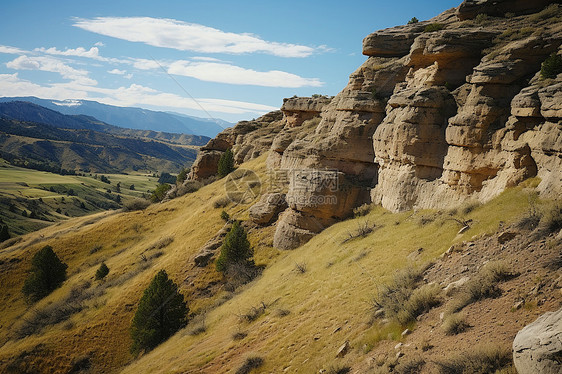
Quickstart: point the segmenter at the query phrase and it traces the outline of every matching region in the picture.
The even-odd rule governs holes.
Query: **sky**
[[[350,74],[367,59],[362,54],[362,39],[370,33],[380,29],[404,24],[413,17],[425,20],[459,4],[460,0],[386,0],[262,1],[246,0],[126,1],[112,0],[82,1],[8,0],[3,2],[0,26],[0,97],[31,96],[55,100],[78,99],[95,100],[106,104],[175,112],[207,118],[218,118],[233,122],[255,118],[281,106],[283,98],[316,94],[335,95],[345,87]]]

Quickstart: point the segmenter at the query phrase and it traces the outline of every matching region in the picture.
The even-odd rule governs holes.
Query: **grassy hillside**
[[[404,326],[394,323],[383,325],[371,324],[372,300],[380,286],[391,279],[396,270],[435,260],[453,244],[481,240],[529,211],[529,189],[518,187],[507,191],[486,205],[468,205],[454,212],[423,211],[394,214],[376,207],[368,215],[344,221],[330,227],[303,246],[293,251],[280,251],[272,248],[273,227],[250,229],[249,238],[254,247],[257,264],[266,266],[263,275],[232,293],[211,264],[205,268],[195,267],[193,256],[225,224],[220,218],[221,209],[214,202],[225,195],[224,180],[219,180],[193,193],[141,211],[126,213],[103,213],[64,222],[25,236],[21,242],[0,250],[0,282],[3,286],[0,296],[0,371],[68,371],[72,369],[89,368],[90,372],[161,373],[197,372],[210,373],[234,372],[251,356],[262,357],[264,363],[256,372],[288,372],[311,373],[334,366],[356,365],[370,358],[370,352],[382,344],[396,344],[404,328],[418,329],[414,322]],[[159,269],[165,269],[185,296],[192,313],[189,325],[153,351],[134,359],[130,354],[129,326],[142,292]],[[60,258],[69,265],[69,278],[62,287],[32,307],[24,303],[20,292],[33,254],[44,245],[51,245]],[[253,170],[266,182],[265,155],[242,166]],[[224,208],[233,218],[246,219],[248,205],[230,204]],[[543,309],[537,308],[513,316],[518,326],[530,320]],[[94,273],[103,260],[111,270],[105,281],[93,281]],[[366,224],[374,229],[368,236],[345,240]],[[346,341],[350,341],[350,352],[343,358],[336,358],[336,351]],[[472,220],[470,229],[458,235],[460,226],[455,219]],[[492,333],[483,340],[495,341]]]
[[[103,174],[110,179],[111,184],[104,183],[99,179],[88,176],[79,176],[63,175],[15,167],[0,159],[0,214],[4,223],[8,225],[10,233],[14,236],[24,234],[73,217],[82,216],[109,209],[118,209],[129,200],[147,195],[157,186],[157,178],[147,175]],[[119,194],[116,187],[119,182],[121,187]],[[135,189],[130,189],[133,184]],[[30,217],[32,211],[34,215]]]

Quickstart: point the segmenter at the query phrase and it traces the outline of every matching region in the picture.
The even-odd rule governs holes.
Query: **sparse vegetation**
[[[435,284],[429,284],[419,287],[419,284],[423,277],[424,268],[417,269],[410,267],[397,272],[390,283],[384,286],[380,287],[378,294],[373,301],[376,309],[383,309],[385,317],[395,320],[401,324],[405,324],[413,320],[418,316],[426,312],[430,309],[440,304],[440,288]]]
[[[499,282],[504,281],[516,276],[508,267],[504,262],[496,261],[498,262],[490,262],[485,265],[475,277],[467,282],[456,296],[450,303],[448,309],[449,313],[455,313],[460,311],[468,305],[481,299],[495,297],[501,295],[501,291],[497,285]]]
[[[300,274],[303,274],[307,272],[307,266],[305,262],[300,262],[302,263],[295,263],[295,271]]]
[[[482,14],[478,14],[474,19],[476,24],[482,25],[490,21],[490,17],[486,14],[480,13]]]
[[[219,178],[223,178],[224,177],[230,173],[235,170],[234,165],[234,157],[231,149],[227,149],[221,156],[218,163],[218,169],[217,173]]]
[[[66,280],[66,271],[68,266],[60,260],[53,250],[51,246],[45,246],[35,254],[32,260],[31,269],[22,290],[27,299],[33,302],[41,299],[49,294],[61,285]]]
[[[551,4],[539,12],[530,16],[529,19],[532,22],[536,23],[559,15],[559,5],[557,4]]]
[[[434,32],[442,30],[444,27],[444,25],[440,23],[432,23],[427,25],[426,25],[424,29],[424,32]]]
[[[359,223],[357,229],[353,232],[349,232],[347,238],[345,238],[342,242],[342,243],[346,243],[354,239],[359,238],[363,238],[367,236],[375,230],[376,226],[375,224],[370,224],[370,223],[367,219],[366,221]]]
[[[170,279],[165,271],[161,270],[155,276],[148,287],[144,292],[132,322],[131,329],[131,335],[133,342],[130,350],[134,353],[138,353],[142,350],[150,350],[168,338],[186,324],[188,309],[183,297],[178,291],[177,285]]]
[[[262,301],[260,305],[256,307],[254,306],[250,308],[247,312],[239,316],[241,321],[244,321],[249,323],[254,321],[264,314],[267,308],[267,305]]]
[[[95,277],[96,280],[100,280],[106,277],[109,273],[109,269],[106,264],[102,262],[102,263],[96,272]]]
[[[444,320],[442,327],[444,331],[447,335],[456,335],[465,331],[470,327],[466,321],[466,315],[459,313],[452,313],[454,314],[447,315]]]
[[[217,199],[213,202],[213,207],[216,209],[223,208],[227,206],[230,203],[230,199],[229,198],[225,196],[226,197],[221,197]]]
[[[415,24],[419,22],[419,21],[416,17],[412,17],[408,22],[407,24]]]
[[[465,374],[494,373],[498,370],[511,366],[512,358],[511,350],[506,348],[501,348],[497,346],[482,346],[466,352],[448,358],[448,359],[437,362],[440,374],[457,374],[461,373]]]

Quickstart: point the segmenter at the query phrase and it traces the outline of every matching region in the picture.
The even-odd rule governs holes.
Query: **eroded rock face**
[[[297,97],[284,99],[281,109],[284,115],[287,127],[293,127],[300,126],[303,122],[319,116],[320,113],[325,106],[330,103],[332,97],[321,96],[316,97]]]
[[[253,157],[266,147],[270,149],[267,165],[271,172],[287,176],[275,187],[286,194],[287,209],[279,215],[274,240],[275,246],[288,249],[298,247],[326,227],[352,214],[354,208],[366,202],[375,202],[392,211],[420,208],[449,208],[471,199],[484,202],[527,178],[537,176],[541,179],[539,189],[543,195],[556,198],[562,195],[562,75],[554,79],[540,79],[538,72],[547,56],[555,51],[561,56],[562,26],[557,20],[562,14],[562,7],[555,6],[538,16],[461,21],[482,14],[502,16],[508,11],[523,15],[543,9],[548,2],[474,0],[464,2],[459,8],[451,9],[428,21],[377,31],[363,40],[363,53],[369,57],[350,77],[347,86],[332,99],[293,98],[285,100],[282,109],[284,117],[259,126],[260,119],[242,123],[220,135],[206,147],[206,152],[220,152],[232,146],[238,163]],[[255,222],[273,222],[268,213],[273,207],[261,205],[255,208]],[[510,29],[517,30],[524,25],[538,28],[533,34],[503,32]],[[442,23],[442,30],[425,33],[425,26],[431,23]],[[334,175],[338,188],[330,190],[329,175]]]
[[[519,374],[557,374],[562,372],[562,308],[557,311],[544,314],[535,321],[525,327],[517,333],[513,343],[513,362]]]
[[[278,215],[288,207],[285,194],[281,193],[271,193],[262,195],[259,202],[249,208],[249,213],[250,219],[255,223],[261,225],[268,225],[274,222],[278,217]]]

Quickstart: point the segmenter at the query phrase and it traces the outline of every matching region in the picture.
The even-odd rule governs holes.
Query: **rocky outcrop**
[[[284,98],[281,110],[283,112],[287,127],[293,127],[300,126],[304,121],[309,120],[315,117],[318,117],[325,105],[329,104],[332,98],[324,96],[319,96],[315,97],[302,97]]]
[[[288,207],[285,194],[281,193],[271,193],[262,195],[259,202],[251,207],[250,206],[249,213],[250,219],[255,223],[261,225],[268,225],[272,223],[277,219],[278,215]]]
[[[216,175],[218,167],[218,162],[222,153],[231,148],[234,155],[235,164],[239,164],[257,157],[268,151],[276,134],[280,132],[284,126],[283,115],[281,111],[276,111],[267,114],[255,120],[238,122],[234,127],[226,129],[208,142],[208,144],[201,148],[197,158],[192,166],[189,178],[191,180],[203,180]]]
[[[562,308],[557,311],[544,314],[535,321],[528,325],[518,332],[513,343],[513,362],[519,374],[533,374],[537,373],[546,374],[557,374],[562,372]]]

